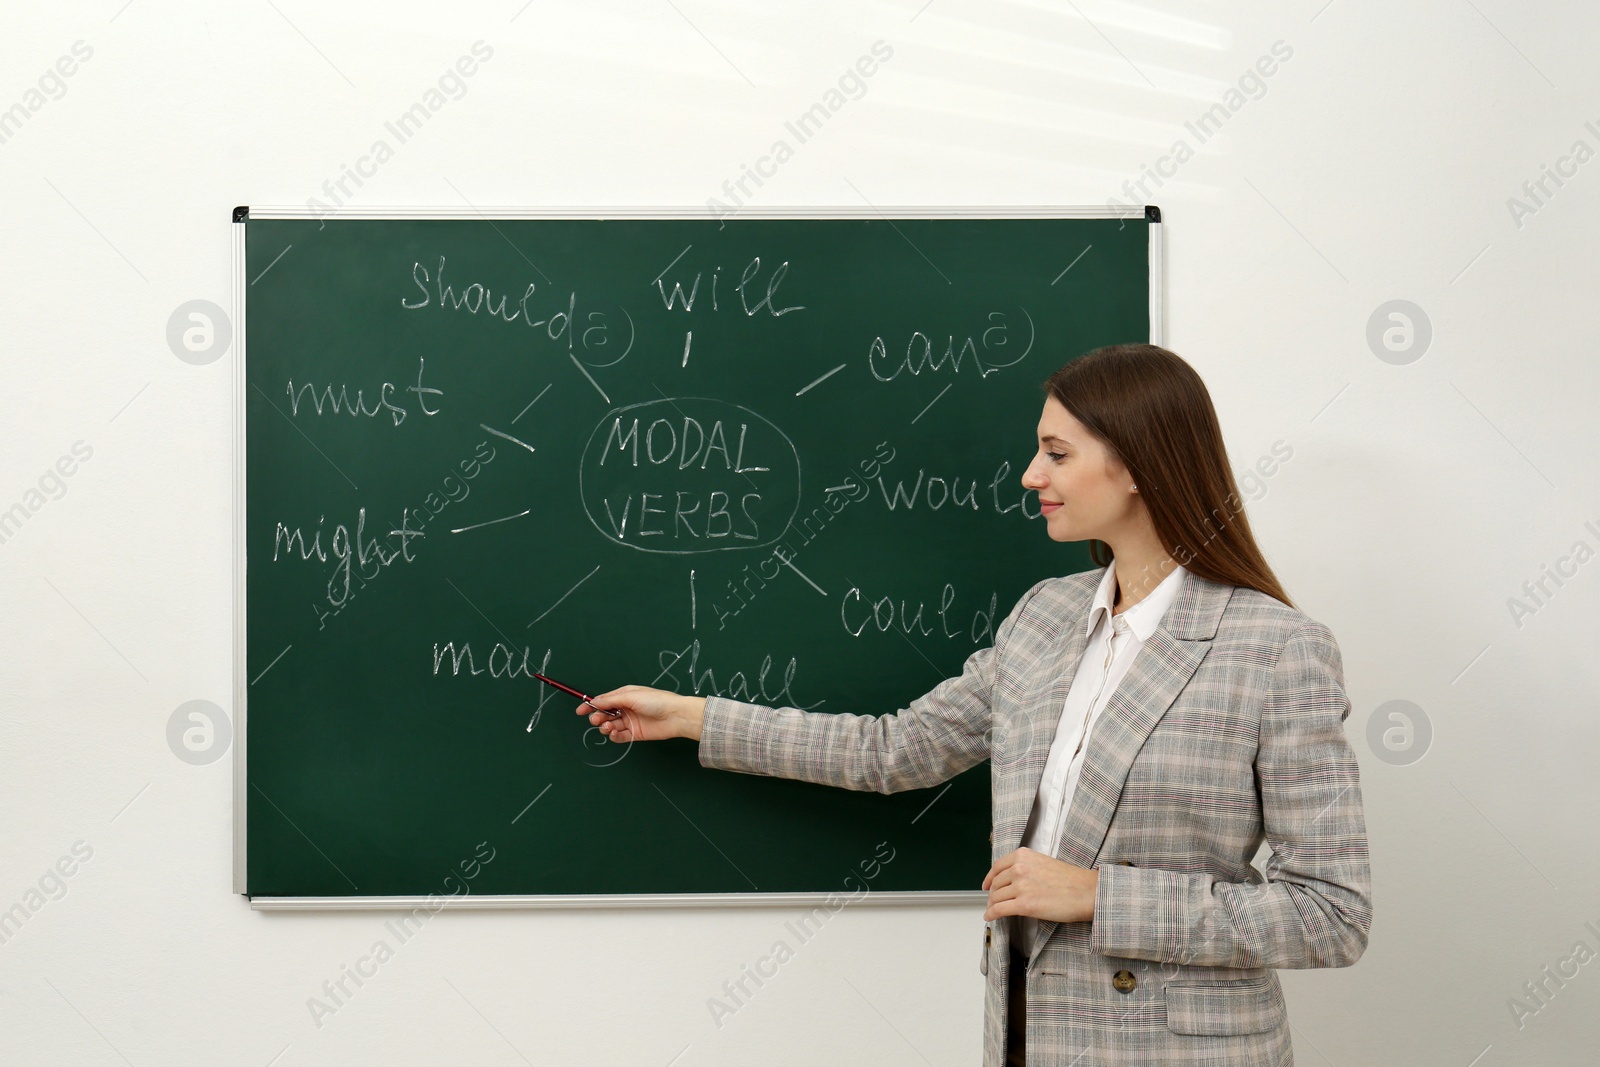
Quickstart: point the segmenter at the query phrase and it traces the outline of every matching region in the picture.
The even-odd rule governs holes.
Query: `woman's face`
[[[1055,541],[1114,540],[1107,536],[1130,519],[1139,502],[1128,470],[1058,401],[1053,396],[1047,399],[1036,431],[1040,448],[1021,478],[1024,487],[1036,491],[1048,534]]]

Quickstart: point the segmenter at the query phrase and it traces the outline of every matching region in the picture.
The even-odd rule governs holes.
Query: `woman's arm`
[[[860,791],[891,793],[937,785],[982,762],[989,755],[991,706],[996,661],[1026,603],[1046,584],[1043,580],[1027,591],[997,629],[993,646],[976,651],[965,662],[961,676],[947,680],[897,713],[879,716],[805,711],[790,707],[774,708],[718,697],[705,698],[699,716],[685,708],[685,730],[691,722],[699,738],[698,761],[706,767],[801,780]]]
[[[698,753],[699,763],[708,768],[797,779],[847,789],[888,793],[934,786],[981,762],[989,754],[989,706],[995,650],[989,646],[970,655],[959,677],[947,680],[900,711],[880,716],[806,711],[790,707],[773,708],[717,697],[706,699]]]
[[[1357,763],[1342,727],[1351,707],[1344,691],[1341,653],[1329,629],[1314,621],[1293,632],[1277,660],[1262,714],[1256,768],[1265,836],[1271,847],[1263,884],[1219,882],[1210,875],[1110,864],[1101,867],[1092,926],[1092,950],[1100,954],[1205,966],[1293,968],[1349,966],[1364,953],[1371,924],[1370,871]]]

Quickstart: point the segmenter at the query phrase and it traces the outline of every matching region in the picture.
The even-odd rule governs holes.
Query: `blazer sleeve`
[[[982,762],[990,753],[991,700],[997,661],[1026,603],[1047,583],[1048,578],[1029,589],[996,630],[994,643],[969,655],[960,676],[948,679],[898,712],[881,716],[807,711],[790,707],[775,708],[714,696],[706,698],[697,758],[704,767],[800,780],[849,789],[887,794],[937,785]]]
[[[1339,967],[1355,963],[1366,949],[1371,921],[1370,872],[1357,763],[1342,726],[1351,708],[1344,690],[1341,654],[1330,630],[1314,621],[1294,630],[1277,660],[1262,711],[1255,767],[1265,836],[1271,848],[1263,883],[1219,881],[1208,874],[1119,865],[1100,866],[1092,929],[1092,950],[1099,954],[1203,966],[1290,968]]]

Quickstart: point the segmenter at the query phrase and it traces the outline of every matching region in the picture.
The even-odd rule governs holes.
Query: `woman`
[[[985,1065],[1290,1065],[1293,1051],[1277,969],[1350,966],[1365,951],[1371,922],[1370,876],[1357,764],[1342,728],[1348,713],[1339,648],[1329,630],[1291,605],[1252,538],[1208,392],[1192,367],[1170,351],[1152,345],[1118,345],[1085,354],[1048,378],[1035,455],[1021,481],[1037,494],[1048,535],[1056,541],[1087,541],[1098,570],[1044,580],[1032,586],[964,670],[892,716],[817,713],[626,686],[595,697],[588,718],[615,742],[685,736],[698,740],[702,765],[886,793],[934,786],[989,758],[993,785],[993,863],[985,878]],[[1264,839],[1272,849],[1263,875],[1252,862]]]

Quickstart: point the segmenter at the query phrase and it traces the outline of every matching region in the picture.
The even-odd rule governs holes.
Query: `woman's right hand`
[[[595,696],[577,707],[577,714],[588,712],[588,721],[613,741],[623,743],[639,740],[657,740],[674,737],[700,739],[704,697],[686,696],[645,686],[627,685]],[[621,711],[621,717],[611,717],[606,711]]]

